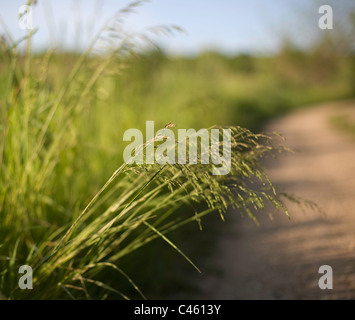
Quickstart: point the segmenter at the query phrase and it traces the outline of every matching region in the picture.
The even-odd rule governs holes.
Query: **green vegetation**
[[[254,57],[247,55],[227,57],[212,52],[193,58],[170,58],[158,50],[138,54],[134,49],[134,39],[124,37],[116,30],[118,45],[104,55],[94,55],[96,40],[108,31],[109,23],[86,52],[80,55],[50,51],[40,54],[31,53],[31,34],[26,39],[26,51],[21,53],[9,35],[2,38],[0,57],[0,296],[12,299],[92,298],[97,299],[154,296],[153,284],[172,285],[161,280],[166,280],[165,266],[173,265],[170,251],[160,248],[172,248],[197,268],[176,244],[182,236],[193,240],[192,232],[173,233],[174,242],[169,238],[172,231],[189,222],[195,222],[194,227],[199,228],[201,218],[208,214],[219,215],[223,220],[228,208],[232,206],[256,221],[254,210],[263,210],[266,201],[287,214],[287,211],[260,164],[263,157],[275,151],[269,136],[252,133],[249,129],[259,131],[265,121],[301,105],[322,100],[349,97],[351,90],[346,58],[320,76],[315,57],[293,50],[285,50],[276,57]],[[130,128],[144,129],[146,120],[152,120],[161,127],[172,120],[181,128],[206,128],[215,125],[230,126],[233,133],[232,150],[232,173],[227,177],[210,175],[210,167],[199,165],[158,165],[128,166],[122,162],[123,132]],[[31,265],[34,272],[34,290],[18,289],[19,265]],[[114,17],[115,24],[130,11],[129,6]],[[174,266],[175,277],[185,269]],[[201,248],[189,252],[203,252]]]
[[[333,116],[330,120],[331,125],[332,125],[337,129],[340,131],[345,133],[355,138],[355,121],[347,116],[343,115],[335,115],[337,116]]]

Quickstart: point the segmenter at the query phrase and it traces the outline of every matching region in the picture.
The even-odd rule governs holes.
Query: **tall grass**
[[[232,167],[229,176],[213,176],[209,165],[129,165],[122,162],[122,131],[134,125],[126,113],[136,113],[124,108],[119,100],[108,104],[106,90],[116,89],[111,77],[124,71],[129,56],[137,53],[136,43],[146,37],[129,35],[122,31],[124,18],[142,1],[138,1],[121,10],[104,26],[84,54],[67,62],[68,72],[60,82],[52,67],[53,50],[39,56],[31,53],[31,33],[25,38],[26,50],[22,53],[8,35],[2,47],[1,56],[3,60],[0,85],[0,290],[2,299],[81,299],[130,298],[120,289],[129,284],[142,298],[146,298],[134,281],[136,277],[120,267],[120,260],[159,237],[185,258],[194,268],[199,269],[169,238],[169,232],[191,222],[199,223],[206,214],[219,214],[223,220],[228,208],[233,207],[257,222],[254,211],[263,210],[267,202],[287,214],[286,208],[260,165],[261,158],[280,150],[273,147],[269,136],[252,132],[240,127],[230,127],[232,132]],[[34,270],[33,290],[22,290],[18,288],[19,266],[29,264]],[[111,123],[109,108],[119,108],[120,123]],[[104,40],[109,49],[97,56],[97,42]],[[168,33],[173,29],[161,28],[153,31]],[[186,214],[181,214],[180,208],[190,208]],[[112,271],[118,274],[114,277],[104,276]],[[153,115],[161,122],[161,115]]]

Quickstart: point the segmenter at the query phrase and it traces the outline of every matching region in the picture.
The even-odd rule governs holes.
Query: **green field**
[[[269,195],[273,187],[262,174],[259,161],[270,151],[269,143],[246,129],[259,133],[267,121],[303,106],[322,101],[352,97],[354,93],[354,59],[315,51],[310,53],[284,47],[277,55],[265,57],[248,55],[224,56],[215,52],[207,52],[196,57],[170,57],[157,48],[135,53],[121,49],[105,57],[92,55],[90,50],[83,54],[57,51],[32,52],[28,38],[26,51],[17,50],[17,46],[4,38],[1,43],[0,66],[0,294],[9,299],[132,298],[140,297],[140,290],[148,297],[162,297],[176,290],[186,290],[186,272],[195,272],[182,250],[198,265],[212,248],[215,237],[224,230],[221,222],[229,205],[234,205],[252,218],[251,206],[262,210],[264,202],[270,201],[283,212],[278,195]],[[154,120],[157,130],[172,120],[178,128],[208,128],[215,125],[234,127],[235,145],[243,142],[243,147],[234,149],[232,178],[210,178],[201,167],[179,167],[139,166],[131,168],[123,166],[123,132],[130,128],[144,129],[147,120]],[[34,268],[34,291],[18,290],[18,267],[25,263]],[[259,187],[250,187],[249,182],[255,178],[267,188],[265,192]],[[200,219],[209,213],[215,216],[207,217],[203,230],[198,234]],[[233,181],[240,189],[229,188]],[[181,229],[177,228],[188,222],[192,222]]]

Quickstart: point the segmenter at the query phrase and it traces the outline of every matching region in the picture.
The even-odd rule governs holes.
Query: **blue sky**
[[[186,30],[187,34],[176,33],[173,37],[160,37],[157,41],[164,49],[173,54],[194,54],[206,49],[217,49],[227,53],[242,52],[272,52],[278,49],[281,40],[287,35],[291,36],[296,42],[305,43],[312,38],[312,31],[317,32],[318,17],[317,6],[309,6],[312,1],[302,0],[186,0],[151,0],[138,8],[136,13],[130,16],[126,25],[129,30],[138,31],[150,26],[169,24],[177,25]],[[84,48],[100,25],[117,11],[132,1],[122,0],[39,0],[33,11],[33,25],[39,29],[34,38],[34,48],[44,48],[50,46],[72,48]],[[0,14],[11,34],[16,40],[26,33],[18,27],[18,9],[26,0],[0,0]]]

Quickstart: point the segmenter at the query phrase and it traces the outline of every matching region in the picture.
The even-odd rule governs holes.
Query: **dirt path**
[[[226,231],[218,243],[217,254],[211,258],[208,264],[215,269],[206,268],[199,279],[203,291],[197,298],[214,299],[355,299],[355,142],[351,137],[338,132],[329,125],[329,118],[342,112],[350,112],[347,108],[352,104],[352,117],[355,113],[355,102],[324,105],[309,109],[305,109],[270,123],[266,130],[281,132],[286,138],[286,145],[299,152],[281,157],[267,168],[273,182],[288,192],[316,201],[326,211],[325,215],[309,210],[304,212],[294,205],[289,206],[292,217],[291,222],[283,215],[277,214],[272,222],[267,218],[260,218],[261,226],[257,227],[250,219],[237,217],[231,223],[227,223]],[[318,281],[321,275],[317,271],[321,265],[330,265],[333,269],[333,290],[321,290],[318,286]]]

